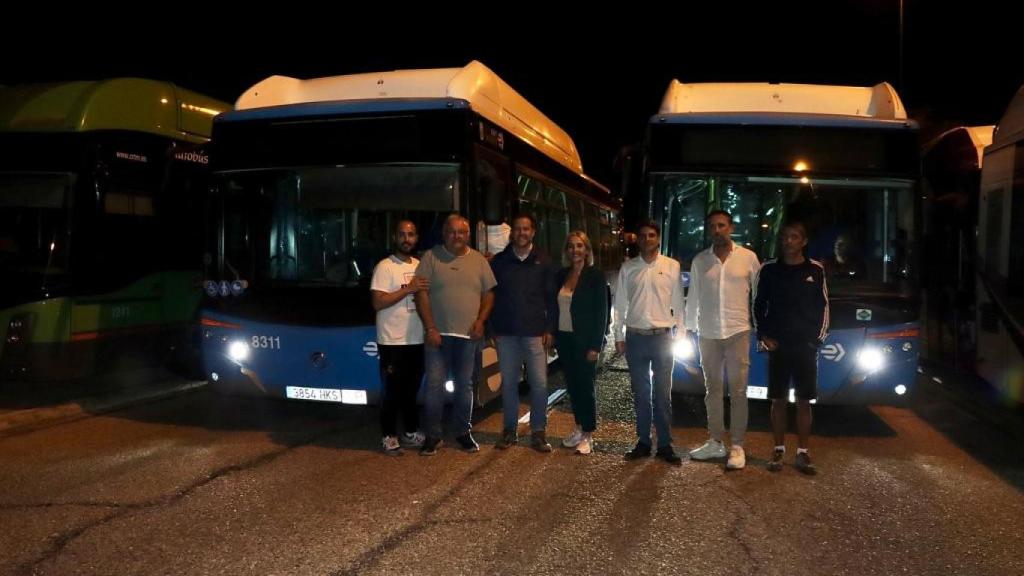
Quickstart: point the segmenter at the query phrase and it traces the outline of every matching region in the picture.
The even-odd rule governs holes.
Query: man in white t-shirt
[[[382,386],[380,420],[382,435],[382,448],[387,455],[401,455],[403,446],[423,446],[424,436],[419,430],[417,395],[424,373],[424,357],[423,353],[424,331],[413,296],[417,291],[429,287],[429,281],[414,276],[419,262],[414,256],[418,235],[415,224],[407,219],[397,223],[394,238],[395,253],[378,262],[374,270],[370,287],[373,307],[376,311],[376,327]],[[404,433],[398,436],[398,413],[402,414]]]

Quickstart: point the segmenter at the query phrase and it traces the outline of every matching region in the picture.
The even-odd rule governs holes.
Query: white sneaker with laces
[[[582,427],[577,426],[571,435],[565,439],[564,439],[562,443],[563,447],[570,448],[578,446],[583,439],[584,433],[581,428]]]
[[[725,467],[730,470],[738,470],[745,467],[745,453],[743,447],[739,445],[733,445],[730,450],[728,459]]]
[[[582,438],[576,446],[576,453],[582,455],[588,455],[592,453],[593,448],[593,444],[592,435],[589,433],[582,433]]]
[[[398,438],[394,436],[384,436],[381,442],[384,453],[391,456],[401,455],[403,453]]]
[[[425,434],[419,431],[411,433],[403,433],[401,437],[401,444],[408,447],[422,447],[425,441]]]
[[[727,453],[724,443],[710,438],[705,444],[698,448],[690,451],[691,458],[695,460],[705,460],[725,457]]]

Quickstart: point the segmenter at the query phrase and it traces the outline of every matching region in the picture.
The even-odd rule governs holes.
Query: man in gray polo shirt
[[[482,254],[469,246],[470,223],[464,216],[453,214],[446,219],[444,230],[444,242],[424,254],[415,275],[428,281],[430,288],[416,293],[416,305],[425,329],[425,368],[427,379],[425,406],[425,430],[427,437],[421,450],[421,455],[434,455],[441,442],[445,386],[449,373],[453,375],[454,391],[453,411],[456,440],[462,450],[477,452],[480,448],[471,435],[471,424],[473,397],[472,381],[474,364],[484,332],[484,325],[493,307],[496,282],[489,264]]]

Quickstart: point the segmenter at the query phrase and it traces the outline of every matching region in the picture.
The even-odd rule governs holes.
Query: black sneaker
[[[419,453],[422,456],[431,456],[436,454],[438,449],[442,445],[442,440],[438,438],[427,437],[422,446]]]
[[[546,440],[546,436],[545,431],[535,431],[531,433],[531,448],[538,452],[549,453],[552,451],[552,447]]]
[[[651,445],[646,443],[638,442],[635,447],[624,455],[625,459],[630,461],[648,457],[651,455]]]
[[[495,445],[495,448],[503,450],[518,444],[518,439],[515,431],[505,430],[498,441]]]
[[[797,470],[807,475],[816,475],[817,471],[815,466],[812,462],[807,452],[797,453],[795,461],[795,466]]]
[[[783,463],[784,451],[782,450],[774,449],[772,454],[766,466],[769,471],[774,472],[782,471]]]
[[[471,453],[480,451],[479,446],[470,433],[467,434],[460,436],[455,439],[461,450]]]
[[[665,446],[657,449],[655,457],[671,465],[681,465],[683,461],[681,457],[677,454],[671,446]]]

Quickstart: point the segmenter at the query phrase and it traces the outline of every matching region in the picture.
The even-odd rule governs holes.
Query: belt
[[[629,333],[648,336],[653,335],[657,335],[661,334],[670,333],[672,329],[670,327],[656,328],[643,329],[637,328],[627,327],[626,331]]]

